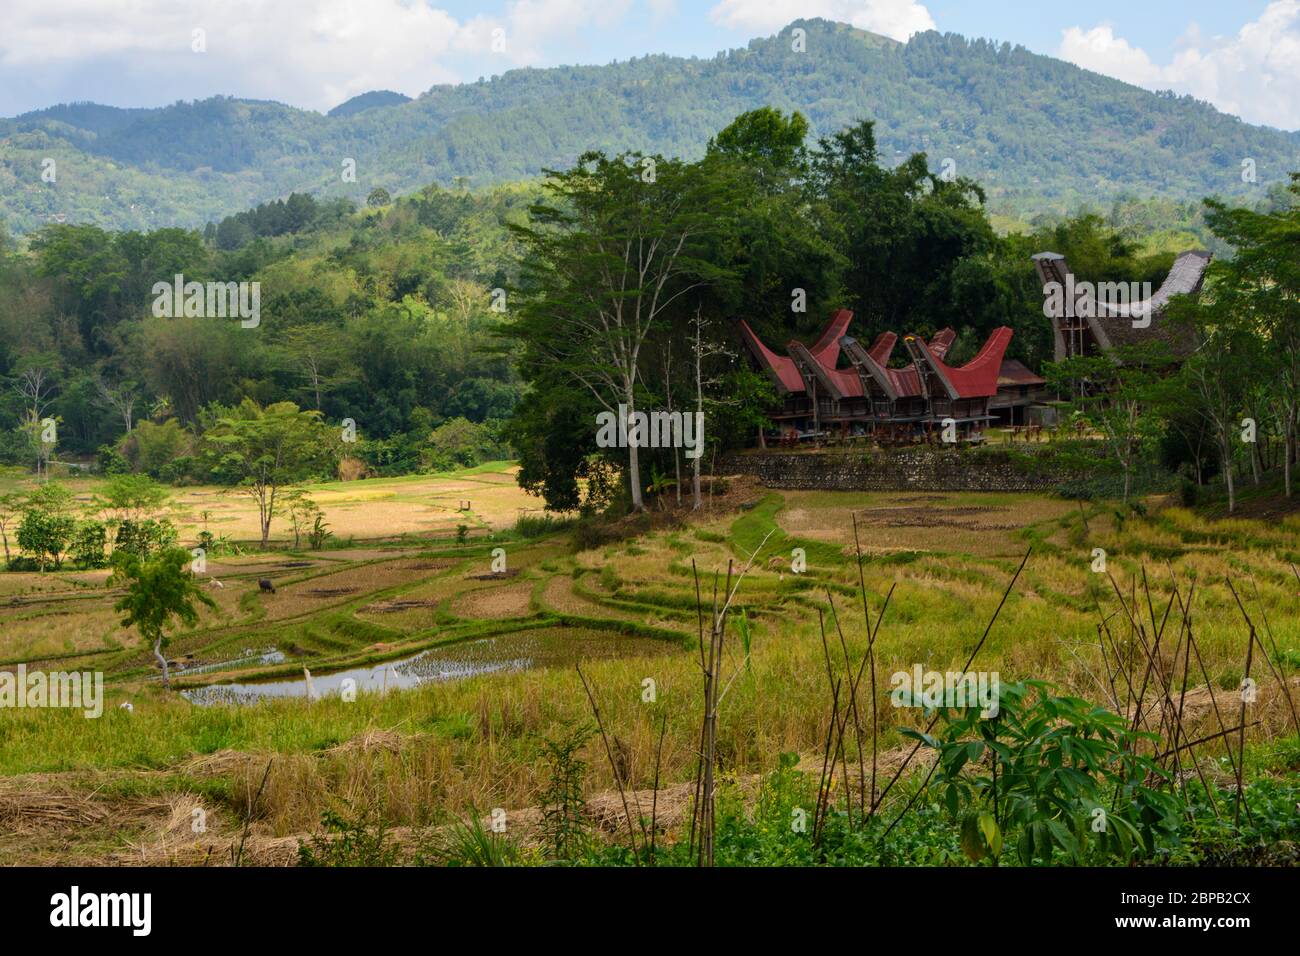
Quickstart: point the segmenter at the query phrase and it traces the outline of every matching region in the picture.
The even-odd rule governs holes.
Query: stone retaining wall
[[[997,449],[948,449],[920,447],[885,451],[854,450],[795,453],[772,451],[729,455],[718,461],[717,473],[753,475],[767,488],[798,490],[889,491],[953,492],[958,491],[1009,492],[1050,492],[1066,480],[1080,477],[1079,473],[1043,462],[1030,467],[1011,453]]]

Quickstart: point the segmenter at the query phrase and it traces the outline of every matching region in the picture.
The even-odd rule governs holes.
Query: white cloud
[[[1139,85],[1147,86],[1159,81],[1161,72],[1145,51],[1116,36],[1111,25],[1101,25],[1085,32],[1079,27],[1071,27],[1064,31],[1058,54],[1061,58],[1088,69]]]
[[[935,23],[925,5],[914,0],[721,0],[710,12],[711,19],[720,25],[735,29],[775,30],[797,19],[822,18],[849,23],[856,27],[904,41],[914,34],[935,28]]]
[[[1245,25],[1236,35],[1224,38],[1206,38],[1194,23],[1178,41],[1173,59],[1164,66],[1153,61],[1146,51],[1116,36],[1112,27],[1104,24],[1085,31],[1077,26],[1064,30],[1058,56],[1080,66],[1148,88],[1169,88],[1211,102],[1218,108],[1252,122],[1292,129],[1300,128],[1300,0],[1274,0],[1257,19]]]
[[[285,101],[324,110],[357,93],[386,87],[412,96],[439,82],[456,82],[544,61],[553,41],[566,41],[590,26],[614,26],[628,11],[632,0],[512,0],[501,16],[478,16],[463,21],[425,0],[135,0],[6,0],[0,43],[0,72],[22,74],[46,87],[56,85],[59,74],[88,71],[117,78],[108,87],[125,85],[123,78],[148,79],[176,99],[189,87]],[[194,29],[206,31],[206,53],[191,50]],[[501,30],[505,49],[493,50],[493,34]]]
[[[676,0],[647,0],[647,5],[652,13],[652,22],[657,24],[676,15],[677,11],[677,7]]]

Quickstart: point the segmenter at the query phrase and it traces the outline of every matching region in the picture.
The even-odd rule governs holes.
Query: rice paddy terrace
[[[169,645],[174,690],[164,690],[152,655],[118,625],[103,575],[76,573],[0,577],[0,665],[105,672],[108,700],[98,721],[56,710],[0,714],[0,863],[60,854],[92,860],[200,863],[227,852],[232,834],[249,827],[253,860],[283,863],[326,808],[367,802],[399,828],[502,806],[526,820],[540,788],[538,742],[591,717],[575,664],[580,661],[615,740],[620,775],[633,791],[686,785],[693,772],[700,692],[697,593],[707,608],[728,572],[750,565],[733,604],[748,626],[731,632],[723,680],[736,679],[721,714],[722,760],[732,781],[770,770],[780,753],[815,754],[825,741],[827,662],[818,618],[842,628],[846,656],[865,652],[861,582],[870,616],[879,620],[877,701],[883,748],[898,747],[916,715],[888,707],[889,675],[912,668],[959,669],[1030,553],[974,666],[1009,681],[1042,678],[1079,697],[1124,709],[1127,696],[1110,685],[1098,627],[1108,627],[1128,647],[1131,617],[1158,619],[1175,600],[1192,602],[1200,657],[1187,690],[1189,733],[1210,734],[1219,700],[1232,700],[1243,675],[1247,610],[1287,680],[1300,662],[1298,519],[1216,521],[1154,501],[1145,516],[1033,495],[964,494],[907,496],[833,492],[767,493],[749,488],[688,524],[669,523],[610,544],[576,551],[566,531],[526,539],[509,529],[519,503],[506,501],[461,545],[451,538],[391,539],[320,551],[277,551],[208,560],[215,609]],[[1256,660],[1260,708],[1247,737],[1269,769],[1269,742],[1288,732],[1291,719],[1280,686]],[[596,800],[616,784],[597,742],[590,745],[588,789]],[[197,837],[187,825],[194,807],[205,808],[208,828]],[[381,527],[384,491],[371,502],[366,521]],[[1162,679],[1181,678],[1182,661],[1169,658]],[[1097,548],[1106,553],[1107,573],[1094,571]],[[353,700],[338,692],[349,678],[358,691]],[[396,510],[428,505],[388,498]],[[793,573],[798,548],[807,570]]]

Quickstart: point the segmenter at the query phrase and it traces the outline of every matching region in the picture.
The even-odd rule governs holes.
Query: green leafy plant
[[[548,781],[541,794],[542,831],[550,852],[555,860],[571,860],[586,850],[590,839],[589,822],[583,791],[587,765],[578,754],[594,731],[588,724],[574,727],[566,727],[558,737],[543,739],[539,749],[548,767]]]
[[[938,710],[943,730],[933,735],[910,729],[901,732],[937,751],[938,764],[933,781],[952,820],[959,823],[962,849],[972,861],[996,860],[1012,838],[1021,864],[1051,863],[1058,853],[1077,865],[1094,855],[1123,860],[1153,853],[1160,838],[1177,834],[1181,800],[1150,784],[1169,780],[1169,773],[1138,749],[1155,735],[1130,730],[1124,717],[1076,698],[1053,695],[1046,681],[1001,685],[997,716],[981,719],[979,707]]]
[[[133,555],[142,560],[148,560],[151,556],[175,545],[178,537],[177,531],[168,519],[127,519],[121,520],[115,537],[114,552]]]
[[[83,568],[92,569],[105,567],[107,561],[105,552],[107,540],[105,523],[95,520],[78,522],[69,547],[69,555],[72,561]]]
[[[381,814],[370,809],[365,809],[349,817],[328,809],[322,816],[322,831],[299,845],[299,865],[307,867],[381,867],[398,865],[401,860],[400,846],[393,842]]]
[[[478,813],[472,810],[466,821],[457,820],[445,827],[434,831],[417,853],[415,859],[417,866],[443,865],[451,867],[504,867],[521,864],[521,856],[517,845],[503,835],[491,831],[483,825]]]
[[[321,514],[316,514],[314,518],[314,522],[308,534],[309,543],[312,550],[321,550],[328,539],[333,538],[333,533],[328,530],[328,525],[325,523]]]
[[[74,534],[76,522],[72,516],[37,507],[29,507],[23,512],[17,533],[17,543],[24,552],[34,555],[40,570],[44,571],[47,566],[61,567],[62,557]]]

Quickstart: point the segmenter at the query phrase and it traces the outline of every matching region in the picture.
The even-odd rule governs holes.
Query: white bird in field
[[[211,579],[210,584],[212,587],[224,589],[224,584],[216,579]]]
[[[304,673],[306,689],[306,695],[309,700],[317,700],[318,696],[315,689],[311,674],[308,668],[304,666]]]
[[[129,712],[133,712],[134,709],[132,703],[129,701],[124,701],[119,705],[119,709],[123,709]]]

